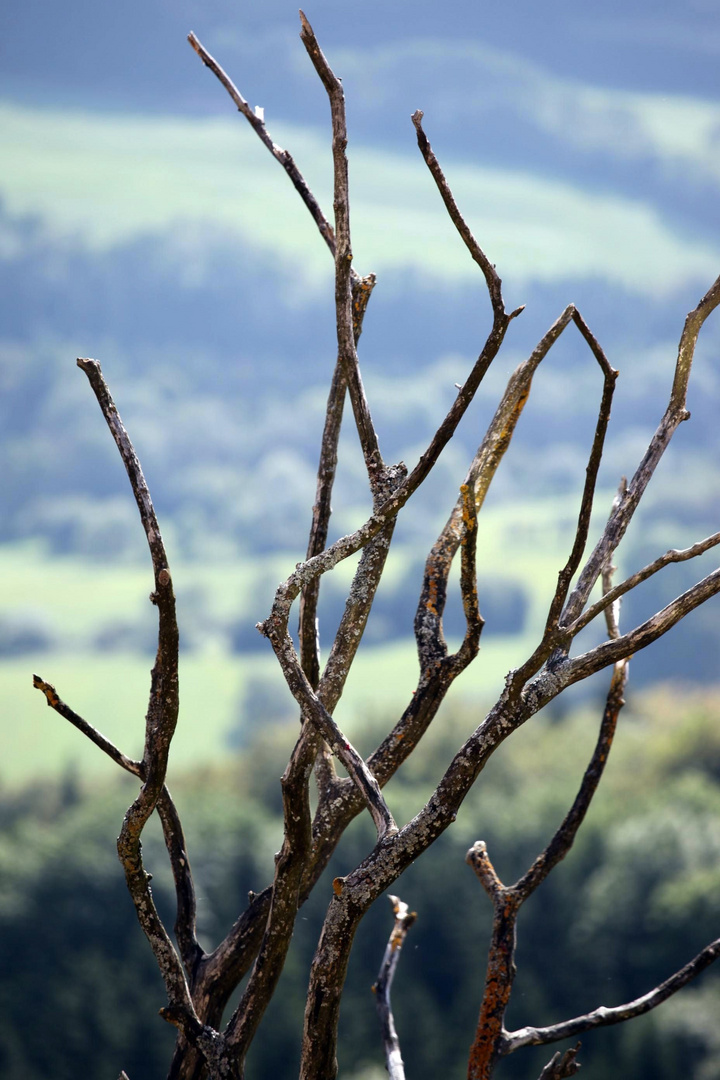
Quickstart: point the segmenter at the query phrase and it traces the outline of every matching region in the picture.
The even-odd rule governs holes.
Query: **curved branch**
[[[156,809],[162,825],[163,835],[171,866],[176,893],[177,909],[174,930],[187,975],[192,978],[205,955],[197,940],[196,931],[196,897],[193,879],[180,818],[168,788],[164,785],[157,801]],[[34,674],[33,685],[44,693],[48,705],[85,735],[117,764],[126,771],[142,780],[146,774],[144,764],[129,758],[96,729],[71,709],[57,694],[55,687]]]
[[[417,918],[417,913],[409,911],[408,905],[397,896],[389,895],[395,918],[394,926],[387,944],[377,980],[372,989],[376,996],[376,1006],[380,1022],[386,1062],[386,1068],[391,1080],[405,1080],[405,1074],[398,1037],[395,1026],[390,997],[391,988],[403,944],[409,930]]]
[[[247,120],[265,146],[284,169],[314,220],[333,257],[335,253],[335,238],[333,230],[290,153],[274,143],[265,126],[263,109],[257,108],[253,111],[247,102],[223,69],[199,41],[195,34],[191,32],[188,36],[188,41],[203,62],[216,76],[228,93],[238,109]]]
[[[609,563],[627,529],[648,484],[660,460],[680,423],[690,418],[686,406],[687,387],[699,333],[706,319],[720,303],[720,278],[719,276],[694,309],[688,314],[680,340],[673,384],[668,407],[648,448],[622,498],[612,511],[603,533],[587,561],[578,581],[565,606],[561,619],[562,625],[568,625],[579,617],[604,566]]]
[[[506,1034],[501,1049],[501,1055],[506,1056],[525,1046],[534,1045],[543,1045],[571,1037],[594,1028],[620,1023],[649,1012],[675,994],[717,960],[720,955],[720,938],[704,948],[695,958],[665,981],[643,996],[623,1005],[609,1008],[602,1005],[591,1012],[560,1023],[543,1028],[526,1027]]]
[[[470,230],[459,209],[449,185],[422,127],[424,113],[417,109],[411,118],[416,130],[419,149],[434,179],[450,217],[473,259],[478,264],[485,278],[495,317],[504,317],[505,311],[501,290],[502,282],[493,265],[487,257]],[[524,308],[520,308],[513,312],[510,318],[516,317]]]

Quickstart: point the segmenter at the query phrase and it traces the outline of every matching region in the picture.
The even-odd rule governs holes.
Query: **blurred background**
[[[325,399],[335,358],[332,260],[290,183],[184,39],[193,29],[301,168],[329,216],[333,204],[328,101],[298,38],[297,10],[288,0],[60,5],[30,0],[0,12],[0,566],[0,862],[0,1064],[11,1080],[128,1074],[132,1080],[164,1076],[173,1035],[155,1016],[164,996],[115,863],[114,838],[133,787],[32,691],[33,670],[131,756],[140,756],[154,635],[149,558],[121,461],[75,357],[97,357],[143,464],[169,551],[182,625],[181,714],[170,773],[192,836],[207,945],[226,933],[248,890],[265,886],[278,840],[279,778],[296,734],[295,708],[255,623],[267,615],[275,587],[305,553]],[[667,402],[682,321],[720,272],[720,15],[715,0],[623,0],[581,8],[566,1],[342,5],[320,0],[306,13],[346,90],[355,268],[378,275],[359,348],[364,377],[385,458],[415,463],[477,356],[491,323],[488,298],[417,150],[410,114],[417,109],[468,222],[503,278],[507,309],[527,304],[466,418],[418,498],[402,512],[386,574],[337,720],[367,750],[406,705],[418,675],[411,627],[426,552],[443,524],[508,376],[570,301],[576,303],[620,375],[596,506],[597,532],[622,475],[632,474]],[[631,665],[628,703],[608,777],[578,848],[530,906],[521,933],[513,1024],[544,1023],[644,992],[717,935],[720,609],[713,600]],[[501,874],[521,873],[563,817],[593,745],[606,679],[564,700],[504,749],[451,835],[397,887],[419,916],[396,981],[397,1020],[410,1079],[462,1074],[479,1004],[489,921],[488,903],[462,858],[472,840],[485,838]],[[429,744],[388,793],[400,818],[415,813],[455,747],[478,724],[510,669],[532,651],[572,535],[601,389],[600,372],[572,327],[546,358],[479,525],[479,593],[486,624],[480,657],[453,689]],[[719,528],[720,319],[708,321],[697,350],[689,410],[618,555],[623,574]],[[585,1075],[720,1078],[717,984],[712,974],[647,1020],[584,1040]],[[341,1076],[371,1080],[384,1074],[370,986],[391,924],[388,904],[367,917],[343,1016]],[[299,919],[285,987],[249,1064],[250,1079],[294,1075],[307,969],[329,885]],[[357,527],[370,510],[356,438],[344,437],[330,539]],[[622,625],[639,622],[714,566],[712,556],[657,576],[623,606]],[[320,610],[321,645],[327,653],[353,567],[345,563],[325,579]],[[371,841],[359,821],[331,872],[347,872]],[[499,1076],[535,1076],[551,1054],[505,1062]],[[461,605],[451,600],[445,626],[451,644],[462,634]],[[159,852],[153,870],[161,903],[168,886]]]

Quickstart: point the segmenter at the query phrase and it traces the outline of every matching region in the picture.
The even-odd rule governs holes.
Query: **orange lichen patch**
[[[474,503],[474,495],[467,484],[462,484],[460,488],[460,492],[462,499],[462,519],[464,527],[464,534],[461,543],[465,543],[467,538],[467,534],[475,528],[475,516],[471,511],[471,498]]]
[[[37,675],[33,675],[33,686],[43,692],[46,698],[48,706],[56,709],[60,702],[59,696],[52,685],[45,682]]]
[[[428,585],[428,597],[426,603],[427,609],[433,614],[437,616],[438,614],[436,606],[438,595],[438,589],[437,582],[434,578],[430,578]]]
[[[332,885],[333,891],[336,896],[340,896],[342,892],[344,886],[345,880],[343,877],[337,877],[333,880]]]

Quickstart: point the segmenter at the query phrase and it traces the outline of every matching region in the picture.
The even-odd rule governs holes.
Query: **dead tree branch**
[[[524,1046],[533,1045],[543,1045],[570,1038],[585,1031],[626,1021],[651,1011],[676,993],[716,961],[720,955],[720,938],[704,948],[695,958],[661,984],[643,996],[623,1005],[610,1008],[601,1006],[591,1012],[560,1023],[543,1028],[526,1027],[506,1034],[502,1052],[504,1056]]]
[[[299,908],[319,879],[349,822],[366,807],[378,833],[374,847],[349,874],[336,879],[310,973],[303,1032],[300,1080],[334,1080],[340,999],[355,931],[368,908],[450,825],[492,753],[514,732],[568,686],[610,665],[613,671],[596,746],[570,810],[545,848],[515,885],[503,885],[481,840],[466,856],[493,904],[494,916],[485,987],[469,1065],[470,1080],[489,1080],[498,1060],[523,1046],[551,1043],[597,1026],[621,1022],[656,1007],[720,956],[720,938],[664,983],[630,1004],[596,1011],[549,1027],[507,1032],[503,1023],[514,980],[516,925],[521,906],[570,850],[602,777],[622,706],[630,655],[652,643],[720,589],[720,570],[715,570],[641,624],[621,635],[617,615],[620,598],[668,564],[692,559],[720,543],[720,532],[682,551],[669,551],[613,588],[611,562],[662,455],[686,413],[687,388],[698,335],[707,317],[720,303],[720,277],[685,320],[668,407],[630,483],[622,486],[600,538],[582,567],[617,374],[577,309],[569,305],[513,374],[472,462],[450,516],[428,555],[414,626],[420,671],[416,690],[402,717],[366,762],[334,720],[383,573],[398,513],[426,479],[460,423],[521,308],[506,313],[499,275],[465,220],[422,126],[423,112],[412,115],[419,148],[459,237],[483,275],[492,310],[492,324],[478,358],[414,468],[384,463],[362,382],[356,349],[375,275],[361,278],[353,268],[344,90],[301,11],[301,39],[328,96],[331,115],[335,225],[329,223],[290,154],[272,142],[260,108],[252,108],[193,33],[188,39],[297,189],[335,261],[336,366],[327,404],[307,556],[276,592],[270,614],[258,628],[269,640],[302,716],[299,736],[282,779],[284,834],[271,887],[254,897],[216,950],[206,955],[197,943],[194,889],[180,820],[166,785],[168,754],[178,715],[178,634],[172,578],[143,471],[96,361],[79,358],[124,462],[149,546],[154,574],[152,601],[158,608],[158,648],[152,676],[142,761],[133,761],[63,703],[50,683],[33,677],[49,704],[142,785],[125,817],[117,847],[140,924],[153,948],[169,998],[162,1015],[181,1031],[170,1073],[172,1080],[241,1079],[246,1054],[279,981]],[[516,430],[539,365],[572,321],[601,369],[603,386],[574,536],[551,601],[541,639],[524,664],[509,674],[499,699],[452,759],[434,792],[412,820],[398,828],[381,791],[431,724],[453,681],[477,656],[483,623],[477,591],[478,515]],[[360,528],[328,545],[329,523],[346,389],[349,393],[372,496],[372,513]],[[177,896],[176,951],[156,909],[141,856],[141,833],[155,809],[161,820]],[[321,668],[316,625],[320,580],[340,561],[362,552],[325,669]],[[400,1080],[403,1068],[390,1005],[390,987],[402,943],[414,917],[392,896],[396,920],[376,986],[389,1074]],[[459,550],[465,633],[458,651],[450,655],[442,626],[452,563]],[[608,639],[582,655],[570,657],[572,640],[603,611]],[[555,1055],[542,1072],[544,1080],[560,1080],[577,1072],[577,1048]],[[230,1021],[222,1032],[223,1010],[243,975],[251,973]],[[300,596],[299,656],[288,631],[292,604]],[[309,783],[314,767],[318,783],[317,810],[312,816]],[[588,606],[591,591],[602,575],[603,599]],[[342,763],[349,777],[336,776],[329,752]]]
[[[706,319],[720,302],[720,276],[692,311],[688,314],[680,340],[674,378],[668,406],[657,430],[637,470],[618,505],[614,508],[602,534],[586,564],[563,612],[561,623],[567,625],[579,617],[604,566],[610,563],[619,544],[627,529],[648,484],[677,427],[690,416],[686,408],[687,389],[698,336]]]
[[[226,90],[239,111],[246,119],[268,150],[284,169],[314,220],[333,257],[335,256],[335,237],[333,229],[323,212],[289,151],[285,150],[273,141],[267,130],[264,119],[264,109],[258,106],[253,110],[221,66],[204,47],[192,31],[188,36],[188,41],[203,62],[215,75]]]
[[[406,1080],[400,1045],[395,1026],[390,997],[392,984],[402,948],[407,934],[417,917],[398,896],[389,895],[395,918],[393,929],[390,935],[377,980],[372,989],[376,996],[376,1006],[379,1017],[386,1062],[386,1067],[390,1080]]]

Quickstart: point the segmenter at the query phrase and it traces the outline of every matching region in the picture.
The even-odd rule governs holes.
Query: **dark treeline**
[[[570,856],[529,905],[519,926],[518,980],[510,1024],[550,1023],[600,1005],[621,1004],[655,985],[717,934],[718,842],[716,824],[720,803],[720,750],[714,694],[684,695],[666,688],[629,701],[602,791]],[[3,796],[1,807],[0,946],[5,976],[0,982],[0,1058],[6,1080],[107,1079],[125,1068],[132,1080],[160,1080],[167,1068],[173,1033],[156,1014],[165,996],[149,949],[140,931],[115,857],[114,840],[129,796],[129,782],[83,792],[71,776],[62,784]],[[580,777],[596,733],[599,711],[589,707],[563,718],[551,715],[533,721],[494,758],[450,833],[400,880],[395,891],[419,913],[401,960],[392,998],[409,1078],[463,1077],[484,975],[491,910],[463,856],[473,841],[484,838],[500,876],[508,882],[525,869],[557,826]],[[190,853],[198,883],[201,931],[207,944],[219,939],[242,907],[248,891],[265,887],[281,832],[278,776],[294,736],[294,727],[266,727],[236,760],[198,777],[176,779],[172,789],[188,825]],[[623,1074],[636,1080],[677,1080],[678,1075],[713,1078],[720,1068],[715,1018],[720,1001],[720,981],[711,971],[649,1017],[583,1039],[583,1076],[603,1080],[623,1061]],[[300,915],[282,983],[248,1061],[248,1080],[267,1080],[295,1075],[308,968],[333,876],[355,865],[372,843],[371,829],[361,819],[342,844],[324,882]],[[390,907],[383,897],[370,912],[356,941],[341,1022],[340,1075],[384,1075],[371,989],[391,923]],[[479,718],[475,709],[457,708],[387,791],[393,811],[405,821],[427,797],[437,764]],[[170,888],[157,834],[145,843],[146,865],[155,872],[153,889],[171,923]],[[548,1051],[520,1051],[498,1073],[509,1080],[539,1073]]]

